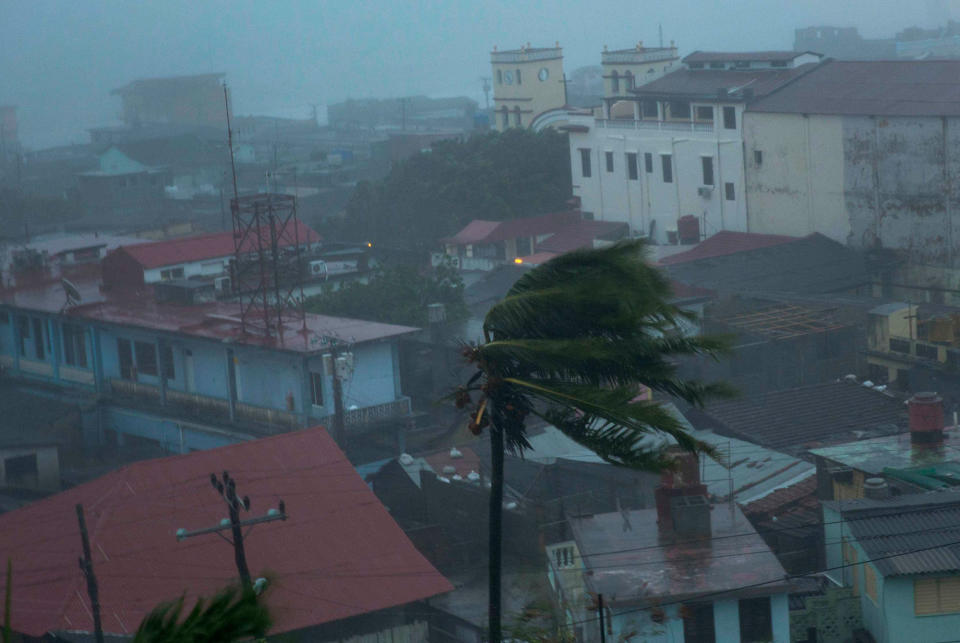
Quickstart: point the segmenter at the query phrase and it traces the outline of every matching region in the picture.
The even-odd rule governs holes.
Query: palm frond
[[[266,608],[258,600],[252,591],[241,592],[235,588],[227,588],[210,599],[199,598],[187,616],[181,620],[185,599],[182,595],[178,600],[157,606],[141,623],[133,639],[134,643],[198,643],[210,641],[230,642],[261,635],[270,627],[270,618]]]

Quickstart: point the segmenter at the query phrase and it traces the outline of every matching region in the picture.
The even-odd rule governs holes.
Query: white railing
[[[713,123],[678,122],[624,119],[596,119],[595,123],[598,128],[615,129],[626,129],[692,133],[714,133],[714,127]]]

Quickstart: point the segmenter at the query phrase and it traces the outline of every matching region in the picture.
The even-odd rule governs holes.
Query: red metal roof
[[[275,622],[271,634],[301,629],[424,599],[453,589],[449,582],[417,551],[325,431],[320,427],[226,447],[137,463],[0,517],[0,555],[13,561],[13,630],[35,637],[56,630],[92,631],[84,579],[76,563],[82,549],[74,505],[83,503],[99,588],[103,626],[107,633],[130,634],[153,606],[186,593],[188,605],[199,595],[209,595],[237,580],[233,548],[213,534],[176,541],[177,528],[195,529],[215,525],[226,513],[224,502],[210,486],[210,473],[226,470],[237,480],[238,491],[250,497],[253,515],[261,515],[284,499],[289,520],[259,525],[249,531],[244,542],[251,574],[271,578],[264,597]]]
[[[752,105],[749,111],[781,113],[891,116],[960,116],[960,60],[927,60],[919,61],[826,61],[809,73]]]
[[[556,232],[566,226],[580,221],[580,213],[576,211],[568,211],[546,214],[533,217],[525,217],[499,222],[483,220],[473,220],[454,236],[443,241],[453,245],[480,244],[491,243],[512,239],[537,236]]]
[[[659,265],[669,265],[728,255],[797,241],[801,238],[781,235],[761,234],[730,231],[720,231],[687,251],[664,257],[658,261]]]
[[[233,231],[221,232],[123,247],[117,251],[122,250],[132,257],[146,269],[225,257],[235,254]],[[320,242],[321,236],[299,220],[296,232],[292,226],[286,229],[281,241],[286,245],[295,245],[295,234],[298,236],[301,244]],[[248,239],[244,247],[251,250],[255,247]]]

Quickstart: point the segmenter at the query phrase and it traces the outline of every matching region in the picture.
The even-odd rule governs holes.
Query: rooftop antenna
[[[78,304],[82,301],[82,297],[76,285],[66,278],[61,278],[61,284],[65,293],[66,300],[60,312]]]
[[[232,132],[230,114],[230,105],[227,85],[224,81],[223,86],[225,104],[228,141],[228,146],[230,155],[234,198],[238,198],[237,174],[232,139]]]
[[[663,48],[663,36],[662,23],[658,23],[659,41],[659,48]]]
[[[482,90],[485,96],[485,109],[489,111],[489,95],[491,88],[491,78],[487,77],[481,77],[480,80],[482,84]]]

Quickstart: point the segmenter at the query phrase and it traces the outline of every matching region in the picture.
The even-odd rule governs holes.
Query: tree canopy
[[[360,182],[347,206],[345,221],[328,224],[327,233],[342,237],[426,251],[435,249],[439,239],[453,234],[473,219],[502,220],[525,216],[531,216],[564,209],[572,193],[567,135],[550,130],[537,133],[523,129],[511,129],[502,133],[492,132],[475,135],[464,141],[451,140],[436,142],[431,149],[394,165],[388,176],[376,182]]]
[[[339,289],[308,298],[305,305],[307,311],[322,314],[357,318],[389,323],[417,326],[426,326],[428,322],[428,305],[435,303],[444,303],[448,321],[456,321],[466,318],[467,310],[463,295],[464,285],[458,271],[447,264],[442,264],[433,269],[422,269],[417,266],[404,263],[391,262],[377,269],[366,284],[358,281],[348,283]]]

